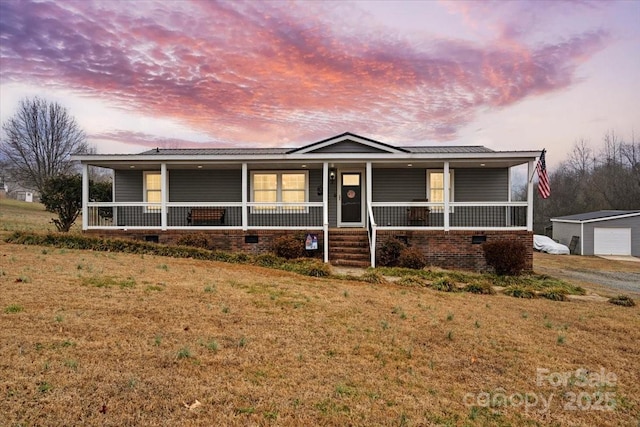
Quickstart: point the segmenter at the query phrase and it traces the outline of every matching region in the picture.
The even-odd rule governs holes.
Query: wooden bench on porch
[[[408,224],[411,225],[424,226],[428,226],[429,224],[430,209],[426,206],[413,206],[408,209]],[[414,199],[413,202],[428,202],[428,199]]]
[[[224,225],[225,217],[226,212],[224,208],[200,207],[198,208],[192,208],[187,215],[187,221],[189,225],[196,226],[201,226]]]

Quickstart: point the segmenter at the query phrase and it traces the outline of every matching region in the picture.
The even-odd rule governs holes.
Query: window
[[[308,172],[304,171],[300,172],[296,171],[286,172],[281,172],[261,171],[259,172],[252,172],[252,189],[251,193],[252,197],[252,202],[266,203],[271,202],[294,203],[305,203],[308,199],[307,186],[308,176]],[[277,210],[279,212],[283,211],[287,212],[296,211],[294,212],[306,211],[306,207],[302,206],[293,206],[282,208]],[[264,205],[253,207],[252,211],[276,211],[275,206]]]
[[[162,198],[161,195],[161,174],[158,172],[144,172],[144,202],[155,203],[161,203]],[[158,212],[161,210],[160,206],[148,206],[145,208],[145,212]]]
[[[438,203],[444,203],[444,171],[441,169],[427,170],[427,197],[429,202]],[[454,171],[449,169],[449,179],[450,183],[449,194],[449,201],[454,202]],[[433,210],[442,212],[442,210],[438,208],[434,208]]]

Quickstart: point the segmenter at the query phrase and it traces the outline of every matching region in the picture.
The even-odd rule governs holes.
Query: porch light
[[[202,165],[198,165],[197,167],[198,169],[202,169],[204,167]]]
[[[414,166],[410,163],[406,165],[408,166],[406,167],[410,167]]]
[[[329,174],[329,180],[332,182],[336,180],[336,173],[335,169],[330,169]]]
[[[135,168],[135,165],[130,165],[130,167],[131,169]]]
[[[485,166],[485,163],[481,163],[480,166],[483,167]]]

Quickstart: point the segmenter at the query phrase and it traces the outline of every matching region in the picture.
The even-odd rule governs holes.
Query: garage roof
[[[621,218],[637,216],[640,216],[640,210],[601,210],[597,211],[559,217],[550,219],[554,222],[561,222],[580,223],[604,221]]]

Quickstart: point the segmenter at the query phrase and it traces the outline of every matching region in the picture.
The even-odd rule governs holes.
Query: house
[[[171,242],[188,233],[207,233],[219,249],[259,253],[268,250],[274,238],[285,233],[310,235],[323,261],[341,265],[375,266],[377,252],[385,239],[395,237],[422,249],[431,265],[479,270],[485,268],[482,242],[500,239],[520,240],[529,248],[529,268],[532,264],[533,185],[529,182],[527,201],[511,201],[510,167],[527,164],[531,175],[539,151],[495,151],[479,146],[394,146],[350,133],[340,135],[297,148],[246,148],[156,149],[133,155],[95,154],[73,156],[82,163],[83,177],[82,227],[85,233],[108,237],[127,237],[152,241]],[[113,173],[113,203],[93,202],[89,191],[88,169],[89,165],[112,169]]]
[[[602,211],[591,212],[567,216],[552,218],[553,228],[553,239],[573,248],[572,253],[584,255],[627,255],[640,256],[640,210],[627,211],[623,210],[600,210]]]

